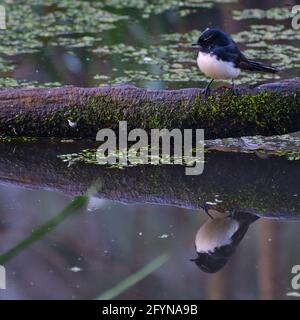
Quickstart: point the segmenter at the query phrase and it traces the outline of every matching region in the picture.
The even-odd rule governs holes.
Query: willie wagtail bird
[[[199,229],[196,235],[195,242],[195,248],[198,256],[194,259],[190,259],[203,271],[209,273],[214,273],[223,268],[235,250],[238,245],[245,235],[250,225],[260,217],[249,213],[238,212],[234,212],[230,215],[209,219]]]
[[[199,49],[197,60],[198,67],[204,74],[212,79],[207,86],[205,90],[205,96],[209,95],[210,91],[210,86],[215,79],[232,79],[232,90],[235,95],[236,92],[234,83],[234,79],[238,77],[241,70],[244,70],[260,72],[275,73],[279,71],[277,69],[248,59],[245,56],[239,49],[235,42],[226,34],[220,30],[212,28],[208,28],[199,36],[197,43],[192,45]]]

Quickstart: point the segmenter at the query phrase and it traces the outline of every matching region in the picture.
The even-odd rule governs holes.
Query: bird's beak
[[[193,42],[192,47],[200,47],[200,44],[198,43],[194,43]]]

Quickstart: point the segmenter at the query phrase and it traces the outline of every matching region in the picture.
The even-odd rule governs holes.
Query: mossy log
[[[260,134],[264,135],[281,134],[300,130],[300,78],[295,78],[248,88],[240,88],[239,96],[232,96],[229,89],[220,88],[211,96],[205,99],[202,89],[160,90],[148,90],[128,85],[110,86],[95,88],[81,88],[70,86],[59,88],[43,89],[39,88],[29,89],[12,89],[0,91],[0,136],[18,136],[80,138],[95,138],[97,131],[102,128],[108,128],[117,129],[119,120],[128,120],[128,129],[141,128],[148,130],[154,128],[198,128],[205,129],[205,138],[233,137]],[[74,122],[77,126],[70,126],[68,120]]]
[[[198,176],[186,176],[184,166],[164,165],[166,166],[141,165],[134,167],[127,167],[122,170],[94,164],[88,164],[80,162],[67,164],[57,157],[61,154],[78,152],[85,148],[92,146],[93,142],[61,143],[40,140],[36,142],[16,143],[0,143],[0,184],[6,184],[33,189],[43,189],[61,192],[73,196],[85,194],[91,186],[97,187],[95,195],[102,198],[129,203],[152,203],[170,205],[194,209],[200,209],[206,201],[213,202],[218,198],[215,208],[220,211],[236,210],[257,214],[263,217],[271,217],[291,219],[300,217],[299,185],[300,173],[298,161],[289,161],[282,157],[272,157],[266,161],[252,154],[211,152],[206,155],[206,162],[203,174]]]

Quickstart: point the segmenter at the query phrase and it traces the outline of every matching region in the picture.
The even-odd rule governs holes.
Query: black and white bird
[[[247,59],[243,53],[239,49],[236,43],[232,40],[230,36],[220,30],[212,28],[208,28],[199,36],[197,43],[191,45],[198,48],[197,64],[199,68],[204,74],[212,79],[207,86],[205,90],[205,96],[209,95],[210,91],[210,86],[215,79],[223,80],[230,79],[232,80],[232,90],[234,94],[236,93],[234,81],[239,75],[241,70],[260,72],[275,73],[279,71],[277,69],[252,60]]]
[[[252,214],[240,212],[235,212],[222,218],[221,216],[206,221],[199,229],[195,238],[195,248],[198,256],[194,259],[190,259],[203,271],[209,273],[215,273],[225,266],[230,257],[234,252],[236,248],[245,235],[250,225],[260,217]]]

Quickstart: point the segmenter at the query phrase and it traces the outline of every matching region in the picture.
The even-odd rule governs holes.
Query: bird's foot
[[[208,84],[204,90],[204,94],[206,98],[211,94],[211,92],[210,87],[214,80],[215,79],[211,79],[211,80]]]
[[[214,220],[214,218],[209,212],[209,207],[207,203],[205,201],[202,206],[204,211],[209,217],[210,219]]]
[[[237,87],[236,87],[234,83],[233,82],[233,86],[232,84],[230,91],[231,90],[232,95],[237,96],[239,95],[239,91]]]
[[[237,96],[239,96],[239,90],[236,88],[231,88],[231,91],[232,95]]]
[[[235,209],[231,209],[233,210],[230,210],[229,215],[228,213],[227,218],[229,218],[233,219],[235,215],[236,210]]]
[[[208,87],[207,86],[204,90],[204,95],[206,98],[211,95],[211,89]]]

